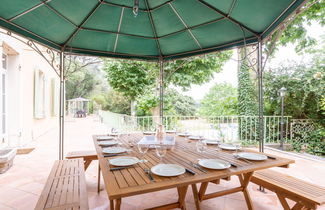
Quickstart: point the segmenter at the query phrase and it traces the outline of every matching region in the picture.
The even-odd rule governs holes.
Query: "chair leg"
[[[100,178],[101,174],[101,172],[100,174],[101,170],[99,163],[98,166],[98,179],[97,188],[97,192],[100,193],[100,186],[101,176]]]

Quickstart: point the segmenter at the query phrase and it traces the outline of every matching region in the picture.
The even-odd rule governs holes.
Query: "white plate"
[[[222,149],[227,150],[236,150],[236,146],[229,144],[221,144],[218,146]]]
[[[103,146],[112,146],[118,144],[119,142],[115,140],[110,140],[108,141],[102,141],[98,143],[98,145]]]
[[[143,134],[146,135],[155,135],[157,133],[153,131],[144,131]]]
[[[191,135],[188,133],[179,133],[176,135],[183,137],[187,137]]]
[[[203,138],[199,136],[198,136],[189,136],[188,138],[192,140],[199,140]]]
[[[219,159],[200,159],[198,162],[198,164],[206,168],[212,169],[216,169],[219,170],[226,169],[231,167],[230,163]]]
[[[245,152],[241,152],[243,153],[238,153],[237,156],[241,158],[243,158],[249,160],[259,161],[266,160],[267,158],[267,156],[262,154],[255,153]]]
[[[154,174],[161,176],[169,177],[170,176],[177,176],[185,173],[185,168],[179,165],[175,164],[159,164],[151,168],[151,172]]]
[[[135,157],[130,157],[124,156],[126,157],[122,157],[111,159],[110,158],[109,163],[114,166],[130,166],[138,163],[139,161],[139,159]]]
[[[127,150],[125,148],[121,147],[106,147],[108,148],[103,148],[102,151],[104,153],[113,154],[126,152]]]
[[[97,139],[98,141],[105,140],[112,140],[115,138],[112,136],[98,136]]]
[[[176,133],[176,130],[166,130],[167,135],[168,134],[172,134]]]
[[[219,141],[213,140],[203,140],[203,142],[207,143],[205,144],[218,145],[219,143]]]

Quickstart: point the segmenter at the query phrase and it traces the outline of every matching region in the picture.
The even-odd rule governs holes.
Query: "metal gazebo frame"
[[[83,25],[94,13],[101,4],[116,5],[113,3],[106,2],[103,0],[99,0],[97,4],[82,21],[79,25],[73,23],[58,11],[47,3],[51,0],[46,0],[39,3],[33,7],[17,15],[9,20],[0,17],[0,21],[6,23],[6,26],[0,26],[7,31],[5,32],[0,31],[0,33],[10,36],[28,45],[44,58],[55,71],[60,79],[60,92],[59,115],[59,159],[63,159],[64,151],[64,119],[65,71],[64,60],[65,54],[78,54],[92,56],[102,56],[115,58],[134,59],[152,61],[158,61],[160,68],[159,84],[160,88],[159,94],[160,96],[160,122],[163,123],[163,98],[164,92],[163,88],[164,76],[164,63],[172,60],[199,55],[235,48],[239,46],[243,46],[257,44],[257,50],[256,70],[258,82],[259,127],[259,149],[262,153],[264,149],[264,118],[263,114],[264,110],[263,89],[263,60],[262,53],[263,41],[269,39],[275,31],[277,31],[282,24],[289,20],[294,12],[289,11],[294,4],[301,4],[295,7],[294,11],[298,10],[294,15],[298,14],[303,10],[300,10],[308,0],[303,1],[293,0],[290,4],[262,33],[258,33],[246,26],[242,24],[223,12],[202,0],[195,0],[222,16],[222,17],[212,21],[189,27],[186,24],[171,4],[172,0],[164,3],[150,10],[154,10],[159,8],[167,4],[171,7],[181,22],[184,24],[185,28],[179,31],[172,33],[177,33],[183,31],[188,31],[192,38],[196,43],[200,49],[164,56],[162,55],[160,46],[158,41],[158,37],[153,20],[149,10],[139,9],[141,11],[149,12],[149,17],[153,30],[154,38],[141,36],[141,38],[148,38],[156,40],[157,46],[160,52],[159,56],[140,56],[129,54],[123,54],[115,52],[108,52],[96,50],[81,49],[67,46],[77,32],[81,29],[86,29]],[[32,11],[43,5],[44,5],[58,15],[74,25],[76,28],[63,45],[59,45],[28,30],[10,21],[16,18]],[[206,24],[219,21],[226,19],[237,25],[244,33],[244,29],[253,34],[255,38],[250,38],[236,41],[223,45],[206,48],[202,48],[198,41],[191,31],[194,28]],[[10,29],[5,29],[10,26],[14,27],[16,32],[21,36],[26,37],[24,34],[28,34],[34,39],[28,38],[27,41],[13,35]],[[117,32],[106,31],[117,34],[114,48],[115,50],[119,34],[130,36],[140,36],[138,35],[126,34],[119,31],[121,23],[121,19]],[[46,53],[39,49],[35,42],[47,47]],[[144,0],[148,8],[148,1]],[[292,14],[284,17],[286,13]],[[90,30],[96,31],[95,28]],[[126,5],[122,7],[128,8]],[[56,63],[59,59],[59,64]],[[121,10],[123,14],[124,9]],[[169,34],[163,36],[169,36]],[[234,5],[232,5],[232,10]],[[58,60],[56,55],[58,55]]]

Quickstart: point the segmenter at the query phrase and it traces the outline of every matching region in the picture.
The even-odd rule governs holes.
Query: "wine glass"
[[[167,146],[162,144],[157,144],[156,146],[155,144],[156,153],[159,158],[160,158],[160,162],[163,162],[163,157],[166,155],[167,151]]]
[[[236,153],[234,154],[238,155],[239,150],[240,152],[241,146],[241,142],[239,141],[235,141],[237,142],[233,142],[233,146],[234,145],[236,149]]]
[[[148,162],[146,161],[148,160],[144,159],[144,156],[147,152],[149,148],[149,145],[145,144],[137,144],[137,146],[138,150],[141,155],[141,160],[139,161],[144,162]]]
[[[205,152],[207,149],[207,145],[206,141],[202,140],[198,140],[200,141],[197,141],[196,146],[197,151],[201,153]]]

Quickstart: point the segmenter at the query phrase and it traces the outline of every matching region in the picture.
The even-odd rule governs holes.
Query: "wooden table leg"
[[[192,186],[192,190],[193,194],[196,207],[197,210],[200,210],[200,201],[199,199],[197,185],[195,184],[190,185]]]
[[[244,195],[247,206],[249,210],[253,210],[254,209],[252,203],[249,193],[247,189],[247,187],[253,174],[253,172],[251,172],[247,173],[242,175],[243,174],[238,175],[241,185],[242,189],[243,187],[242,191]]]
[[[110,210],[114,210],[114,201],[112,200],[110,200]]]
[[[87,159],[85,160],[84,161],[84,167],[85,171],[86,171],[92,161],[92,160]]]
[[[98,179],[97,188],[97,192],[100,193],[100,187],[101,175],[100,171],[101,172],[100,164],[98,164]]]
[[[121,197],[120,199],[116,199],[116,201],[115,210],[120,210],[121,206]]]
[[[186,209],[185,199],[188,187],[189,186],[182,186],[184,187],[179,187],[177,188],[179,197],[178,201],[181,209],[183,210],[187,210]]]
[[[208,182],[205,182],[201,183],[201,184],[198,196],[199,200],[202,201],[203,200],[203,196],[205,195],[206,190],[208,186]]]
[[[301,210],[306,209],[303,207],[305,206],[300,203],[298,201],[292,208],[292,210]]]
[[[285,210],[290,210],[290,208],[284,196],[283,196],[279,193],[277,193],[277,196],[281,204],[284,209]]]

